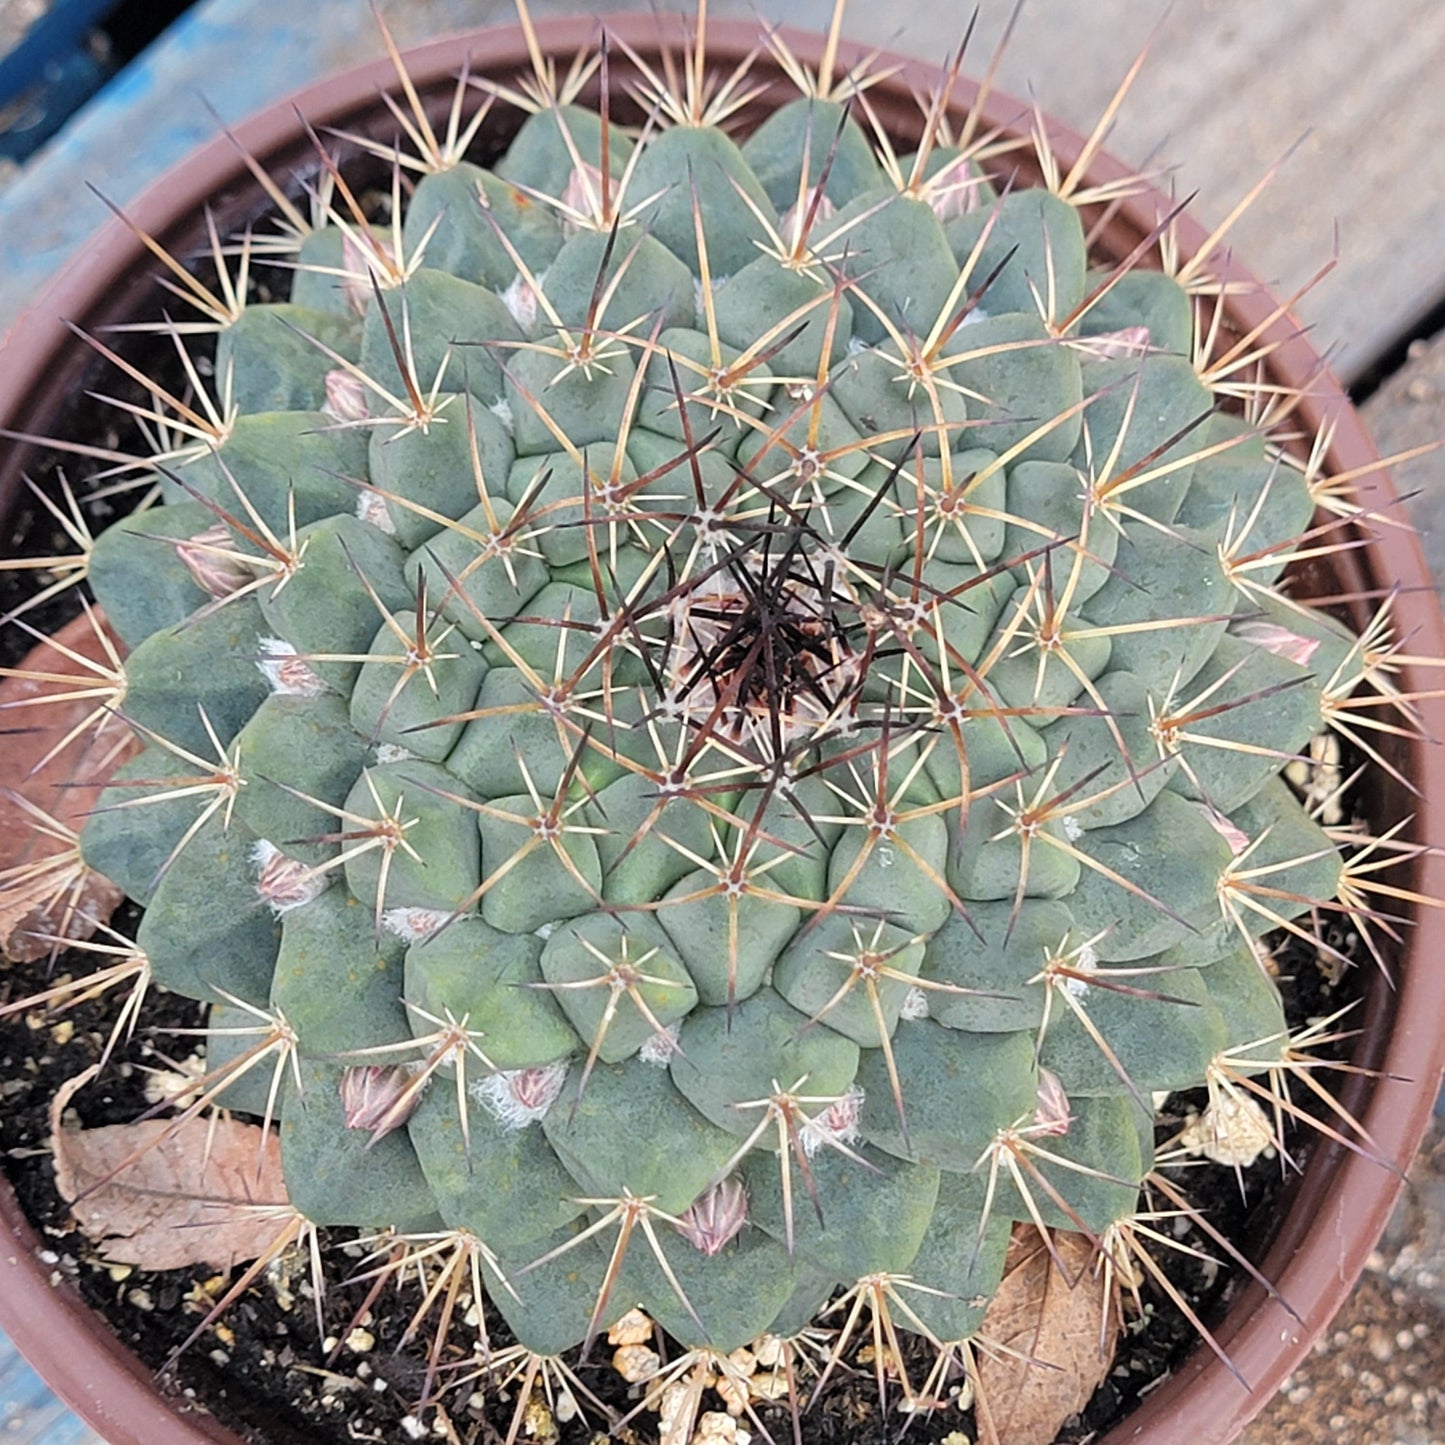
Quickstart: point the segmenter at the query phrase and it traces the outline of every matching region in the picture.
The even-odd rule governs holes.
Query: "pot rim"
[[[1359,1117],[1387,1168],[1325,1141],[1316,1148],[1261,1269],[1298,1312],[1298,1317],[1252,1281],[1237,1293],[1215,1334],[1250,1385],[1248,1392],[1201,1342],[1182,1365],[1104,1438],[1103,1445],[1225,1445],[1263,1408],[1346,1298],[1382,1231],[1430,1118],[1445,1056],[1445,971],[1427,969],[1425,959],[1445,952],[1445,915],[1418,907],[1393,993],[1377,975],[1369,990],[1367,1030],[1352,1061],[1380,1071]],[[0,1218],[9,1248],[0,1249],[0,1324],[65,1401],[115,1445],[240,1445],[239,1438],[206,1415],[179,1413],[187,1401],[158,1396],[147,1370],[71,1288],[52,1288],[40,1241],[20,1211],[8,1182],[0,1181]],[[1387,514],[1400,504],[1357,413],[1300,328],[1248,269],[1227,254],[1211,266],[1240,291],[1226,305],[1242,332],[1263,328],[1257,344],[1276,344],[1268,369],[1278,380],[1305,391],[1298,412],[1312,436],[1331,427],[1330,470],[1363,472],[1355,492],[1368,511]],[[51,375],[62,349],[75,342],[58,317],[86,318],[122,277],[150,258],[128,225],[113,218],[73,257],[3,337],[0,422],[38,408],[25,380]],[[1418,655],[1445,656],[1445,627],[1416,533],[1410,528],[1386,524],[1359,554],[1359,585],[1395,594],[1396,624]],[[263,164],[295,136],[297,112],[319,129],[368,109],[395,78],[385,57],[320,80],[235,127],[234,137]],[[126,210],[132,223],[161,236],[209,196],[248,177],[240,153],[219,135],[169,170]],[[421,93],[453,78],[468,54],[485,54],[487,74],[514,72],[529,65],[524,35],[516,24],[448,35],[406,52],[408,71]],[[689,34],[688,16],[631,14],[538,21],[535,28],[544,53],[567,56],[594,43],[602,27],[649,59]],[[1445,898],[1445,800],[1445,773],[1445,750],[1411,738],[1406,769],[1423,799],[1414,838],[1432,850],[1416,862],[1410,887],[1427,896]],[[874,103],[899,116],[942,77],[939,67],[844,42],[840,68],[867,57],[895,72],[869,92]],[[1114,221],[1142,239],[1172,207],[1164,194],[1147,185],[1118,204]],[[708,52],[734,61],[758,49],[759,27],[744,21],[711,21]],[[1026,130],[1034,110],[995,90],[981,108],[987,125]],[[1049,142],[1066,168],[1086,149],[1081,134],[1046,117]],[[805,63],[817,64],[824,38],[785,28],[777,32]],[[1092,182],[1123,180],[1131,172],[1102,150],[1089,163]],[[1186,214],[1176,224],[1182,257],[1193,256],[1208,234]],[[978,98],[978,86],[961,78],[953,86],[949,113],[960,117]],[[1419,705],[1431,735],[1445,735],[1445,703],[1431,698]],[[1426,691],[1418,669],[1405,668],[1403,690]],[[763,51],[757,73],[778,71]],[[1377,1027],[1394,1025],[1382,1046]]]

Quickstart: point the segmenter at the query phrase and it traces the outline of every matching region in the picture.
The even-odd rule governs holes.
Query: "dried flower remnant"
[[[351,1065],[342,1070],[339,1086],[345,1126],[349,1129],[369,1131],[376,1141],[406,1124],[420,1099],[419,1093],[412,1089],[413,1077],[411,1070],[401,1065]]]
[[[1062,1137],[1068,1134],[1073,1118],[1068,1098],[1057,1075],[1047,1068],[1040,1068],[1038,1093],[1034,1116],[1034,1122],[1039,1137]]]
[[[366,421],[371,415],[367,389],[361,379],[349,370],[334,369],[326,373],[324,384],[325,401],[320,410],[337,421],[347,423]]]
[[[314,901],[327,886],[327,877],[299,860],[289,857],[268,840],[260,839],[252,846],[252,858],[257,869],[256,894],[278,917],[293,909],[302,907]]]
[[[472,1093],[507,1129],[520,1129],[543,1118],[561,1093],[569,1068],[565,1061],[551,1065],[511,1071],[501,1071],[482,1079],[472,1086]]]
[[[199,588],[213,598],[220,599],[226,598],[254,581],[255,573],[236,552],[232,535],[225,525],[217,523],[175,544],[176,554]]]
[[[863,1090],[854,1085],[841,1097],[827,1104],[826,1108],[805,1123],[800,1131],[803,1149],[809,1156],[813,1156],[826,1144],[849,1145],[859,1138],[859,1122],[864,1100]]]
[[[1244,620],[1234,624],[1231,630],[1236,637],[1263,648],[1277,656],[1283,657],[1302,666],[1308,666],[1321,645],[1321,638],[1304,636],[1278,624],[1260,620]]]
[[[715,1255],[737,1236],[747,1222],[747,1197],[743,1184],[735,1177],[729,1176],[710,1188],[683,1213],[677,1227],[680,1234],[697,1250],[709,1257]]]

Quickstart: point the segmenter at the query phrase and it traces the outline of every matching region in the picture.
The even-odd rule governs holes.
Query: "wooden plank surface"
[[[1362,410],[1364,418],[1383,454],[1388,455],[1435,447],[1392,468],[1395,486],[1406,497],[1406,512],[1420,532],[1427,561],[1438,588],[1445,584],[1445,446],[1437,445],[1445,441],[1445,330],[1430,340],[1421,339],[1412,346],[1406,364],[1387,379]],[[1445,687],[1445,677],[1433,684]]]
[[[1157,23],[1153,50],[1111,137],[1111,147],[1133,165],[1173,163],[1180,195],[1198,190],[1197,212],[1215,221],[1297,140],[1304,140],[1235,233],[1237,249],[1266,279],[1288,289],[1330,257],[1338,222],[1341,263],[1298,309],[1347,380],[1359,375],[1445,295],[1445,208],[1445,5],[1436,0],[1241,0],[1180,0],[1165,16],[1160,0],[1030,0],[1018,21],[999,81],[1078,126],[1089,126]],[[315,75],[379,52],[380,44],[358,0],[205,0],[135,73],[113,86],[0,202],[0,326],[10,318],[47,272],[104,218],[83,184],[98,179],[122,202],[213,128],[198,97],[207,95],[230,121]],[[957,44],[968,8],[939,0],[910,7],[854,0],[846,30],[864,42],[938,60]],[[507,0],[382,0],[382,11],[406,44],[469,24],[501,23],[512,14]],[[714,0],[713,11],[817,28],[825,22],[831,0]],[[967,69],[981,70],[1009,16],[1008,0],[985,0]],[[573,0],[533,0],[537,14],[598,12]]]

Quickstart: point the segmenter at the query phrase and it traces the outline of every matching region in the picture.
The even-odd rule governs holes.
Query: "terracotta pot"
[[[1106,1445],[1221,1445],[1241,1431],[1300,1360],[1348,1294],[1389,1215],[1402,1177],[1337,1146],[1321,1143],[1289,1191],[1272,1241],[1249,1241],[1249,1249],[1302,1318],[1296,1319],[1255,1285],[1240,1289],[1214,1333],[1252,1387],[1247,1392],[1203,1345],[1106,1438]],[[207,1417],[183,1414],[151,1389],[147,1372],[69,1287],[52,1288],[37,1238],[0,1180],[0,1325],[70,1404],[115,1445],[189,1445],[237,1440]],[[56,319],[71,318],[91,331],[156,308],[151,260],[126,226],[114,221],[77,256],[6,337],[0,384],[0,427],[46,435],[63,432],[94,358]],[[1354,1074],[1343,1083],[1343,1101],[1366,1127],[1382,1157],[1403,1172],[1411,1161],[1429,1120],[1445,1054],[1445,916],[1425,908],[1408,935],[1393,989],[1371,976],[1353,1063],[1378,1075]],[[210,203],[224,233],[233,233],[267,205],[230,143],[219,137],[178,166],[129,209],[134,220],[180,255],[199,242],[201,203]],[[1445,656],[1445,629],[1416,535],[1402,527],[1380,527],[1369,547],[1341,555],[1320,591],[1398,593],[1396,623],[1415,654]],[[296,108],[314,124],[356,129],[382,112],[375,95],[393,80],[389,65],[381,61],[324,81],[239,127],[240,141],[274,175],[305,166],[312,151],[295,123]],[[1332,427],[1331,470],[1363,469],[1379,458],[1347,398],[1297,328],[1287,318],[1270,325],[1262,340],[1279,343],[1268,364],[1275,381],[1309,389],[1297,415],[1308,433]],[[529,68],[520,29],[503,28],[443,39],[410,52],[409,67],[420,91],[440,108],[466,55],[484,58],[487,75],[503,79]],[[1377,816],[1386,821],[1414,813],[1413,837],[1440,850],[1445,843],[1445,750],[1401,741],[1391,759],[1420,789],[1417,799],[1386,777],[1380,780]],[[873,105],[895,136],[917,134],[915,97],[938,83],[936,68],[881,56],[897,73],[868,92]],[[1121,257],[1149,232],[1170,202],[1149,189],[1119,204],[1102,231],[1104,249]],[[627,16],[605,22],[647,58],[683,35],[678,17]],[[1275,303],[1246,270],[1230,260],[1228,279],[1249,284],[1229,301],[1229,315],[1241,333],[1267,320]],[[557,21],[538,25],[543,47],[566,58],[595,38],[595,22]],[[754,49],[757,34],[748,24],[711,25],[709,53],[728,66]],[[985,123],[1022,136],[1032,121],[1031,107],[995,92],[984,104]],[[0,514],[10,509],[35,450],[20,444],[0,458]],[[1444,852],[1419,860],[1405,885],[1431,896],[1445,896]],[[1377,473],[1359,487],[1366,506],[1383,512],[1398,504],[1387,478]],[[759,114],[790,91],[766,55],[752,72],[773,87],[751,109]],[[1050,140],[1066,168],[1080,154],[1084,140],[1066,127],[1049,124]],[[1204,243],[1203,229],[1183,217],[1178,228],[1184,256]],[[1090,167],[1093,182],[1122,177],[1126,168],[1102,154]],[[798,55],[816,63],[822,40],[788,33]],[[960,80],[951,110],[960,117],[976,98],[975,87]],[[1443,709],[1426,702],[1427,732],[1445,736]],[[271,1439],[305,1439],[294,1424],[277,1421]],[[1401,685],[1407,691],[1431,685],[1405,670]],[[844,46],[844,66],[862,53]],[[613,50],[613,77],[626,69]]]

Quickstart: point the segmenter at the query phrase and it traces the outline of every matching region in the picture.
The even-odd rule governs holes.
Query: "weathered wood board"
[[[1421,533],[1426,560],[1438,588],[1445,584],[1445,445],[1445,387],[1445,330],[1430,340],[1416,341],[1406,365],[1390,376],[1364,407],[1364,418],[1383,454],[1390,456],[1428,447],[1436,447],[1395,466],[1391,471],[1396,488],[1405,497],[1405,512]],[[1445,685],[1445,679],[1434,678],[1431,686]]]

